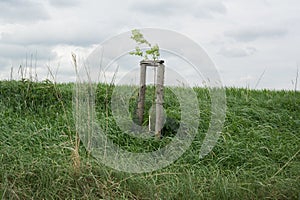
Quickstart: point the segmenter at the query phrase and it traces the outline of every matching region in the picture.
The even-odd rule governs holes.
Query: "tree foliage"
[[[136,40],[137,46],[135,47],[135,51],[131,52],[130,51],[130,55],[134,55],[142,57],[145,60],[149,60],[149,56],[152,60],[158,60],[158,59],[160,55],[159,50],[159,46],[156,44],[152,46],[144,37],[143,35],[139,30],[135,29],[131,31],[133,32],[132,33],[131,40],[132,38],[135,42]],[[139,47],[143,45],[145,45],[151,48],[144,51]]]

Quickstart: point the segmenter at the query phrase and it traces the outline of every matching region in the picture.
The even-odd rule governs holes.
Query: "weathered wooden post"
[[[137,114],[138,118],[139,125],[143,126],[142,125],[143,121],[143,117],[145,101],[146,85],[146,63],[142,63],[144,62],[142,60],[140,63],[140,86],[138,100]]]
[[[138,101],[137,116],[138,116],[139,124],[142,125],[143,121],[143,117],[145,105],[146,83],[146,68],[147,66],[156,67],[158,68],[157,79],[156,88],[155,95],[156,93],[155,108],[155,134],[159,139],[161,136],[161,130],[163,126],[163,106],[164,84],[164,73],[165,69],[164,62],[163,60],[156,60],[158,61],[150,60],[144,60],[140,62],[140,85]],[[150,128],[150,124],[149,122],[149,126]]]
[[[155,134],[159,139],[161,136],[161,131],[163,127],[163,117],[164,119],[163,113],[163,104],[164,86],[164,75],[165,67],[162,61],[161,63],[159,63],[157,75],[156,92],[156,112]]]

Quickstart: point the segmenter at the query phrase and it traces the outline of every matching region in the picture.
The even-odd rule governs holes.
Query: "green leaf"
[[[146,60],[148,60],[148,56],[151,56],[152,60],[156,60],[158,59],[160,55],[159,51],[159,47],[157,44],[153,46],[145,39],[142,33],[140,33],[140,31],[136,29],[134,29],[133,31],[132,29],[132,34],[131,39],[135,40],[138,45],[143,45],[141,44],[147,45],[151,48],[147,50],[146,49],[145,53],[141,50],[139,46],[136,46],[135,51],[129,53],[130,55],[134,55],[142,57]]]

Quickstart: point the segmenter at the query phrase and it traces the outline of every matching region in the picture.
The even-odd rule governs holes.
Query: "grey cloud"
[[[133,10],[147,14],[170,14],[176,12],[179,8],[183,7],[180,4],[169,4],[168,2],[164,1],[157,2],[153,1],[154,2],[142,2],[136,3],[131,5],[131,9]],[[181,8],[183,9],[185,8]]]
[[[9,61],[7,59],[3,58],[0,57],[0,70],[1,68],[5,68],[9,65]]]
[[[32,57],[35,59],[53,59],[57,57],[56,53],[52,51],[52,48],[50,47],[34,45],[25,46],[17,45],[4,44],[0,44],[0,51],[1,53],[0,58],[4,60],[7,59],[16,60],[20,60],[25,59],[27,58],[25,57],[30,58],[32,54]]]
[[[66,7],[70,7],[77,6],[80,2],[80,0],[49,0],[50,5],[57,7],[62,7],[62,8]]]
[[[258,51],[255,48],[251,47],[241,48],[243,47],[222,47],[218,53],[224,56],[229,57],[244,57],[252,55],[256,52]]]
[[[29,22],[33,22],[42,20],[49,19],[49,15],[47,11],[43,5],[39,2],[35,1],[19,0],[2,0],[0,3],[1,10],[0,15],[0,22],[5,23],[12,23]]]
[[[88,24],[84,22],[76,22],[48,23],[44,23],[29,27],[26,27],[18,31],[10,33],[2,33],[1,36],[0,42],[4,44],[29,45],[48,45],[53,46],[59,44],[63,44],[83,46],[88,46],[92,44],[96,44],[100,42],[108,36],[109,32],[101,31],[103,26],[106,24],[102,24],[101,30],[97,27],[97,23],[95,24]],[[75,23],[82,24],[79,26]]]
[[[174,1],[170,0],[160,1],[154,0],[152,1],[142,1],[136,2],[131,4],[130,7],[131,10],[155,16],[156,15],[176,15],[174,16],[183,15],[188,15],[197,17],[202,18],[212,17],[215,13],[221,14],[225,14],[226,12],[226,8],[222,2],[222,1],[215,0],[199,1],[194,0],[186,1]]]
[[[57,54],[53,51],[51,47],[43,46],[29,45],[31,46],[12,45],[4,44],[0,44],[0,76],[4,79],[8,79],[10,75],[9,76],[12,67],[13,69],[13,77],[15,78],[19,78],[20,74],[18,72],[19,66],[26,66],[31,67],[35,66],[45,68],[45,63],[46,63],[57,58]],[[47,70],[48,69],[44,69],[44,71]]]
[[[224,5],[222,1],[217,1],[211,0],[213,1],[208,1],[202,4],[200,4],[198,5],[198,9],[202,8],[202,12],[206,11],[205,10],[210,13],[213,13],[226,14],[227,10],[225,5]]]
[[[225,32],[225,36],[230,37],[236,40],[237,41],[248,42],[253,41],[259,39],[267,39],[271,38],[282,37],[286,35],[287,34],[287,30],[280,28],[275,28],[255,27],[248,27],[250,28],[240,29],[242,30],[231,31]]]

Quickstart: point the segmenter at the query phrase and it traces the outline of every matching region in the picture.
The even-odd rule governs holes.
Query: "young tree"
[[[136,48],[135,46],[135,51],[131,52],[130,51],[130,55],[134,55],[142,57],[145,60],[149,60],[149,56],[152,60],[157,61],[160,55],[159,50],[159,46],[156,44],[152,46],[144,37],[142,33],[140,33],[140,31],[136,29],[134,29],[133,31],[132,29],[132,34],[131,39],[135,40],[137,44]],[[142,51],[140,47],[140,45],[146,45],[151,49],[145,50],[147,51]]]

